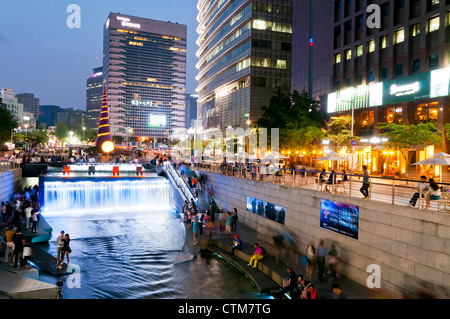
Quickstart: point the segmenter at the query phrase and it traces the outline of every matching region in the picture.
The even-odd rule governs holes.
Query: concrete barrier
[[[307,246],[312,240],[317,249],[319,240],[323,239],[328,250],[332,243],[338,246],[342,260],[340,271],[345,276],[365,286],[369,277],[372,273],[367,270],[370,265],[379,265],[381,280],[381,289],[395,295],[407,295],[416,292],[418,287],[425,286],[431,290],[442,291],[450,295],[450,213],[427,211],[398,206],[387,203],[351,198],[337,194],[333,194],[269,183],[265,183],[211,173],[207,173],[209,183],[213,186],[216,200],[220,207],[230,211],[236,207],[239,213],[239,221],[256,231],[262,242],[270,243],[280,227],[292,234],[297,242],[295,249],[301,254],[305,254]],[[359,229],[359,239],[355,239],[324,229],[320,227],[320,208],[321,198],[358,206],[360,210]],[[263,200],[286,208],[285,226],[269,220],[246,210],[247,196]]]

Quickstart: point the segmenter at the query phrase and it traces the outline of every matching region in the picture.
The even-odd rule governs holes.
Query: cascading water
[[[79,181],[46,181],[44,189],[44,208],[45,216],[52,216],[59,215],[73,211],[82,212],[103,211],[120,210],[136,208],[145,208],[149,210],[167,210],[171,208],[171,189],[168,181],[164,179],[154,178],[150,179],[121,180]]]

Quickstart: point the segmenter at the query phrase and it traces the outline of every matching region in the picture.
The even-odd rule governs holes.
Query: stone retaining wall
[[[421,210],[378,202],[304,189],[225,176],[207,172],[209,182],[214,188],[215,198],[220,207],[230,211],[236,207],[239,213],[239,221],[258,232],[260,240],[270,244],[278,228],[282,227],[293,235],[297,241],[296,250],[301,254],[305,254],[307,245],[312,241],[317,249],[319,240],[323,239],[327,248],[333,243],[339,246],[342,259],[341,274],[365,286],[369,276],[368,266],[374,264],[380,266],[381,286],[382,291],[398,297],[417,292],[418,288],[426,286],[434,291],[444,292],[450,297],[450,213]],[[320,204],[322,198],[360,207],[359,234],[358,240],[324,229],[320,227]],[[247,195],[286,208],[285,226],[264,218],[246,210]]]
[[[4,201],[9,200],[15,191],[21,190],[22,180],[22,169],[20,168],[0,173],[0,201]]]

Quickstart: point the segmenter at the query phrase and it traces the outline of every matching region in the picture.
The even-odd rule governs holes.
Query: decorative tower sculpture
[[[100,118],[99,122],[97,138],[96,145],[99,150],[105,153],[110,153],[115,149],[112,139],[109,118],[109,112],[108,108],[107,99],[106,87],[104,85],[103,91],[102,106],[100,114]]]

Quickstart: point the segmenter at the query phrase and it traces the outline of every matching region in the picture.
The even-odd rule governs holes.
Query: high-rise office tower
[[[101,109],[103,89],[103,70],[102,66],[97,68],[93,69],[93,76],[87,79],[86,96],[86,129],[95,129],[98,127],[100,111]]]
[[[111,13],[104,26],[104,42],[103,75],[107,91],[111,130],[112,136],[125,138],[129,135],[142,137],[167,138],[168,134],[177,128],[185,129],[186,49],[187,27],[177,23],[165,22],[119,14]]]
[[[32,113],[35,119],[38,119],[39,115],[39,108],[40,100],[33,95],[35,94],[26,93],[22,93],[24,94],[16,94],[16,96],[18,103],[23,104],[23,108],[24,112]]]
[[[198,120],[203,128],[217,127],[223,130],[229,127],[248,127],[262,116],[262,107],[267,106],[278,86],[289,93],[291,80],[292,11],[292,0],[257,1],[253,0],[226,0],[222,1],[200,0],[198,4],[199,13],[197,19],[199,23],[197,30],[199,34],[197,43],[199,47],[197,54],[199,61],[197,65],[199,73],[197,78],[199,82],[197,90],[199,95],[198,106]]]
[[[188,129],[192,127],[194,123],[192,122],[196,120],[197,120],[197,103],[198,95],[196,94],[186,94],[186,129]]]
[[[45,126],[47,128],[51,126],[56,126],[57,124],[57,118],[58,112],[60,112],[62,108],[60,106],[50,105],[42,105],[40,106],[39,117],[39,122]]]

